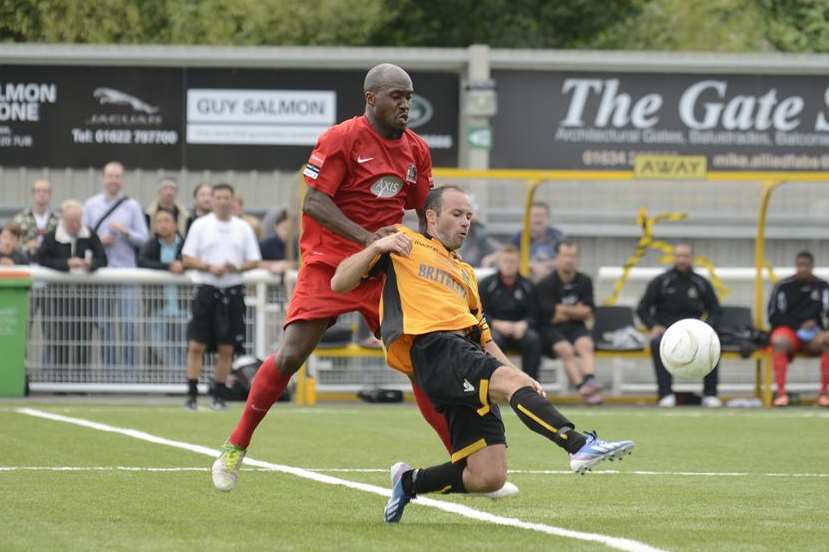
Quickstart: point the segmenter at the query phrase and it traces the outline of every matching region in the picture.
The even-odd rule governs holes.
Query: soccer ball
[[[700,380],[714,369],[720,357],[720,341],[715,331],[706,323],[697,319],[683,319],[671,325],[662,336],[659,353],[665,368],[673,375],[681,379]]]

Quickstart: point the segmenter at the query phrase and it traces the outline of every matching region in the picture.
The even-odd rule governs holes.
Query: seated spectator
[[[20,242],[22,235],[21,227],[14,223],[10,223],[5,225],[0,233],[0,265],[23,265],[28,264],[28,257],[20,248]]]
[[[98,307],[96,297],[78,284],[61,284],[61,295],[43,301],[42,305],[44,338],[47,344],[45,364],[70,369],[88,364],[93,322],[98,315]],[[36,262],[42,266],[65,272],[87,273],[107,265],[106,253],[97,235],[82,223],[83,206],[75,200],[66,200],[62,206],[62,216],[56,229],[46,235],[35,256]]]
[[[489,236],[486,226],[479,219],[477,205],[473,204],[473,215],[467,237],[459,250],[459,254],[463,260],[474,267],[489,267],[494,265],[498,257],[499,244]]]
[[[260,222],[258,218],[252,215],[246,214],[243,209],[244,205],[244,197],[238,192],[234,194],[233,201],[233,207],[232,214],[237,217],[248,223],[251,227],[257,240],[261,238],[262,230]]]
[[[149,347],[155,358],[161,365],[169,367],[180,367],[185,365],[185,326],[181,323],[187,312],[180,306],[179,287],[175,283],[162,286],[145,287],[145,309],[148,316],[147,332],[149,336]],[[184,240],[177,231],[174,213],[165,207],[160,207],[154,211],[154,217],[151,225],[155,230],[153,237],[144,245],[138,259],[138,267],[167,271],[177,274],[183,273],[182,250]]]
[[[542,351],[546,354],[561,360],[570,382],[575,386],[585,403],[591,405],[601,404],[603,400],[599,392],[600,388],[595,378],[595,363],[594,344],[586,322],[593,318],[594,301],[592,279],[585,274],[577,271],[579,258],[577,244],[566,240],[558,243],[556,250],[557,262],[554,270],[537,284],[539,304],[539,326],[542,338]]]
[[[537,298],[534,284],[519,274],[519,251],[513,246],[508,245],[502,249],[498,255],[498,272],[479,281],[479,293],[487,321],[490,327],[493,339],[500,348],[506,350],[519,350],[522,356],[521,367],[524,372],[537,381],[541,359],[541,340],[535,329]]]
[[[770,339],[773,348],[772,359],[777,385],[777,393],[773,406],[782,407],[788,406],[790,401],[786,389],[786,376],[789,362],[793,359],[794,354],[801,351],[811,355],[820,355],[821,380],[818,401],[820,407],[829,407],[829,397],[826,392],[829,387],[829,333],[826,322],[829,315],[829,283],[813,274],[814,258],[809,251],[798,252],[795,260],[796,270],[795,274],[778,282],[771,293],[768,305],[769,322],[772,328]]]
[[[676,406],[676,398],[672,390],[673,378],[663,365],[659,352],[662,335],[670,325],[682,319],[689,318],[705,319],[707,323],[716,329],[722,310],[712,285],[708,280],[694,271],[692,266],[693,250],[690,244],[677,244],[674,248],[674,266],[655,278],[649,283],[637,309],[637,314],[640,320],[650,331],[651,341],[650,348],[658,385],[659,406],[668,408]],[[704,379],[702,406],[715,409],[723,405],[717,395],[718,377],[718,365]]]
[[[193,191],[194,204],[192,212],[187,218],[184,235],[185,238],[192,224],[196,219],[210,213],[212,209],[211,200],[212,202],[212,189],[210,185],[206,183],[199,183]]]
[[[186,232],[187,228],[187,221],[190,216],[188,210],[177,201],[177,193],[178,189],[176,181],[168,176],[159,180],[159,188],[157,197],[146,209],[145,214],[147,226],[152,230],[153,215],[160,206],[170,211],[173,215],[179,234],[183,236]]]
[[[263,261],[261,266],[276,274],[281,274],[288,270],[296,267],[297,247],[294,229],[295,221],[285,208],[275,220],[274,226],[275,230],[274,235],[259,242],[259,246]]]
[[[550,226],[550,208],[545,202],[535,202],[530,208],[530,276],[533,281],[538,282],[552,271],[555,267],[555,261],[558,243],[564,239],[564,234],[555,227]],[[518,232],[513,239],[514,244],[520,251],[522,232]]]
[[[28,256],[33,256],[42,242],[44,236],[56,228],[59,220],[59,214],[50,208],[52,190],[49,181],[44,179],[39,179],[32,184],[32,205],[25,208],[14,216],[12,222],[18,225],[22,232],[21,241]]]

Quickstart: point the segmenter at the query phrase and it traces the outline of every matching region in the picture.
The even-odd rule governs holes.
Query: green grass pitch
[[[382,523],[383,496],[317,482],[282,473],[250,469],[243,472],[237,489],[227,494],[215,492],[209,480],[209,456],[138,440],[131,437],[24,415],[15,409],[29,407],[218,449],[240,415],[238,405],[223,413],[186,411],[178,405],[91,402],[43,403],[10,401],[0,403],[0,435],[3,445],[0,473],[0,547],[5,551],[54,550],[228,550],[351,551],[612,550],[604,545],[474,520],[413,503],[397,527]],[[434,496],[493,514],[566,529],[631,539],[658,549],[682,551],[739,550],[826,550],[829,546],[829,413],[815,409],[775,411],[607,408],[599,409],[563,408],[581,429],[598,429],[600,437],[635,439],[637,450],[622,463],[605,463],[589,475],[531,472],[567,470],[566,454],[528,429],[507,409],[503,410],[508,433],[510,480],[521,488],[520,496],[499,501],[448,496]],[[322,405],[311,409],[280,405],[263,421],[248,456],[273,463],[313,469],[385,469],[398,459],[422,466],[446,461],[445,450],[412,405]],[[386,487],[389,479],[385,471],[322,471],[339,478]],[[50,467],[97,467],[102,469],[66,471],[35,469]],[[150,471],[145,468],[193,468],[179,471]]]

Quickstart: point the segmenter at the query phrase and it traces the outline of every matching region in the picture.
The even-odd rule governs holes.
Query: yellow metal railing
[[[529,272],[530,231],[529,214],[537,189],[544,184],[559,181],[608,181],[615,182],[637,180],[632,171],[533,170],[433,168],[433,176],[437,179],[498,180],[522,181],[526,187],[525,208],[520,246],[521,258],[521,272],[526,276]],[[793,172],[708,172],[705,181],[753,181],[762,183],[761,205],[757,225],[757,237],[755,243],[755,296],[754,307],[755,325],[759,328],[765,328],[763,290],[763,270],[767,271],[772,282],[777,280],[765,258],[765,230],[768,206],[772,192],[778,187],[786,183],[829,183],[829,173]],[[765,406],[771,406],[771,371],[768,355],[756,355],[756,394],[762,397]],[[315,404],[314,382],[306,378],[303,369],[299,383],[302,389],[297,399],[304,404]],[[341,350],[326,350],[326,355],[350,356],[364,356],[366,352],[354,347]],[[374,350],[373,355],[379,354]]]

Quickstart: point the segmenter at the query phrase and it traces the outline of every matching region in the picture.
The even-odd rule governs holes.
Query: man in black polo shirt
[[[541,342],[538,333],[534,330],[537,300],[534,283],[519,274],[519,250],[515,247],[509,244],[498,253],[498,272],[480,281],[479,286],[479,293],[493,338],[500,348],[505,350],[510,349],[520,350],[522,355],[521,366],[522,370],[537,381],[541,357]]]
[[[692,264],[693,250],[690,244],[677,244],[674,248],[674,266],[651,281],[637,309],[637,313],[642,323],[649,328],[651,336],[651,351],[658,384],[659,407],[675,407],[676,398],[672,390],[672,377],[661,361],[659,349],[662,336],[669,326],[679,320],[689,318],[701,319],[706,315],[706,322],[715,329],[722,312],[713,287],[707,279],[694,272]],[[721,407],[721,402],[717,396],[718,374],[718,365],[704,379],[704,387],[702,405],[711,408]]]
[[[560,359],[571,383],[576,387],[586,404],[597,405],[602,403],[602,398],[599,392],[600,388],[595,379],[595,366],[594,343],[585,322],[593,318],[594,302],[592,280],[585,274],[577,271],[578,261],[578,248],[575,243],[565,240],[556,244],[556,269],[538,283],[537,288],[539,299],[539,326],[542,337],[542,351],[546,354]]]

